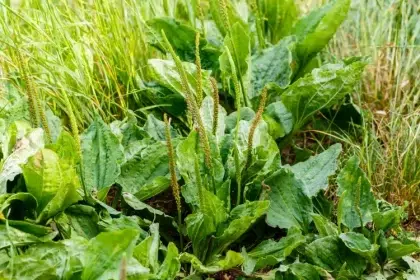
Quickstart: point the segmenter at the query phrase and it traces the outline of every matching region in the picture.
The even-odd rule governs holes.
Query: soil
[[[176,216],[177,210],[176,200],[175,199],[172,193],[172,189],[168,188],[167,190],[145,201],[145,203],[146,203],[152,207],[161,211],[168,215]]]
[[[212,278],[216,280],[232,280],[236,279],[241,276],[243,276],[243,274],[240,270],[236,269],[229,269],[231,270],[224,271],[211,275],[211,279]]]

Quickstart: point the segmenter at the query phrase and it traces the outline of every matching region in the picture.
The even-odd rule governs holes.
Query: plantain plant
[[[73,108],[64,92],[71,133],[59,122],[49,133],[59,136],[44,142],[47,130],[31,126],[32,102],[12,93],[13,87],[9,82],[1,87],[9,93],[2,96],[6,109],[0,113],[4,137],[0,137],[2,148],[0,175],[0,277],[6,279],[206,279],[222,275],[246,279],[417,279],[420,263],[410,256],[420,252],[420,244],[401,226],[405,209],[376,199],[357,157],[340,158],[342,147],[338,142],[318,154],[290,165],[282,163],[279,145],[288,141],[322,109],[327,109],[341,102],[355,87],[366,63],[364,58],[350,58],[338,63],[316,66],[316,55],[325,46],[345,17],[350,1],[336,0],[300,19],[293,1],[251,0],[249,18],[245,21],[236,8],[237,1],[209,0],[207,10],[196,0],[197,24],[191,25],[167,18],[156,18],[147,22],[152,45],[159,49],[168,59],[149,59],[149,65],[154,81],[143,85],[155,100],[163,97],[153,95],[163,91],[176,100],[165,110],[173,119],[150,113],[141,127],[134,113],[127,113],[127,118],[106,124],[97,113],[89,127],[79,134]],[[209,39],[216,34],[219,42]],[[329,194],[334,192],[336,196],[334,201]]]

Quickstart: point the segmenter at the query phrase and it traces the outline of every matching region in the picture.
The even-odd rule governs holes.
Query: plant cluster
[[[157,105],[165,99],[164,115],[150,113],[142,126],[133,114],[108,124],[97,113],[91,124],[81,133],[68,94],[63,92],[69,131],[38,95],[24,66],[19,81],[26,88],[26,97],[19,94],[12,82],[4,82],[1,118],[2,159],[0,173],[0,276],[6,279],[204,279],[224,275],[245,279],[415,279],[420,276],[420,265],[411,255],[420,252],[420,244],[399,226],[405,209],[375,199],[369,182],[356,156],[350,157],[340,169],[339,162],[342,146],[337,142],[317,155],[296,159],[292,165],[282,162],[279,147],[289,144],[302,127],[316,118],[320,112],[333,113],[339,103],[352,101],[349,96],[357,85],[366,64],[366,58],[354,57],[331,64],[320,65],[316,56],[328,42],[346,16],[350,4],[348,0],[333,1],[301,18],[293,1],[251,1],[240,10],[237,1],[209,0],[204,13],[199,1],[194,1],[195,26],[170,17],[147,20],[149,44],[159,50],[164,58],[148,59],[151,80],[141,82],[141,88]],[[330,185],[336,185],[337,204],[325,194]]]

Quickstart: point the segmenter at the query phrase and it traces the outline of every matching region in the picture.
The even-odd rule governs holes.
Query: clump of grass
[[[371,181],[378,196],[401,205],[405,200],[409,202],[409,212],[411,218],[419,218],[420,212],[420,74],[419,37],[420,30],[415,29],[416,15],[420,6],[416,1],[380,1],[360,0],[355,2],[347,20],[339,30],[335,37],[329,44],[328,53],[339,58],[356,55],[368,55],[372,57],[372,63],[367,67],[360,91],[355,92],[354,100],[365,112],[365,123],[361,130],[362,134],[361,141],[355,140],[343,133],[336,135],[349,143],[348,153],[355,153],[360,157],[362,166]]]
[[[0,4],[0,56],[4,56],[1,62],[5,76],[18,71],[20,65],[16,51],[23,53],[30,62],[29,69],[34,85],[57,115],[65,114],[66,101],[60,93],[63,88],[75,112],[75,117],[80,128],[87,126],[93,119],[96,111],[107,122],[124,117],[129,109],[135,110],[145,107],[148,99],[142,96],[138,86],[139,80],[148,80],[147,60],[152,51],[146,41],[145,34],[145,21],[156,14],[153,9],[160,3],[153,3],[149,5],[148,1],[108,1],[101,3],[97,1],[59,1],[55,2],[29,0],[25,1],[12,1],[15,5]],[[163,17],[166,11],[159,11]]]

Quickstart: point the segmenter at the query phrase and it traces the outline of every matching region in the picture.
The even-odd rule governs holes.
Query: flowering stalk
[[[247,169],[251,163],[252,159],[252,154],[253,140],[255,132],[256,129],[262,117],[263,112],[265,108],[265,105],[267,97],[267,89],[265,86],[262,91],[261,97],[258,109],[256,114],[253,120],[251,125],[250,130],[248,137],[247,158],[246,160],[245,169]]]
[[[213,135],[216,135],[218,123],[219,105],[219,96],[217,82],[212,76],[210,79],[213,91],[213,124],[212,131]]]
[[[231,69],[232,75],[232,79],[234,87],[235,93],[235,105],[238,112],[241,106],[241,96],[243,95],[241,87],[237,77],[237,73],[235,64],[233,60],[233,58],[227,46],[225,46],[225,50],[226,54],[227,54]]]
[[[25,81],[26,89],[29,105],[29,111],[32,125],[35,127],[39,127],[41,123],[44,130],[46,138],[46,142],[49,143],[52,141],[51,134],[45,112],[44,107],[38,94],[33,83],[33,80],[29,77],[28,72],[29,74],[28,65],[24,62],[19,51],[17,54],[19,64],[21,68],[24,81]]]
[[[63,96],[66,109],[66,113],[69,119],[70,123],[70,127],[76,146],[76,151],[78,155],[78,159],[79,163],[78,167],[80,172],[78,173],[80,174],[79,178],[84,192],[85,198],[87,200],[89,196],[88,195],[84,181],[84,172],[82,155],[82,151],[80,141],[79,132],[77,124],[77,121],[70,101],[67,94],[63,89],[62,91],[62,96]]]
[[[38,107],[37,104],[37,100],[34,91],[33,85],[28,75],[27,70],[26,64],[24,64],[22,57],[19,51],[18,50],[17,55],[18,62],[22,72],[22,77],[25,82],[26,89],[26,93],[28,98],[28,105],[29,109],[30,119],[31,122],[34,127],[39,127],[39,119],[37,111]]]
[[[265,42],[262,30],[262,19],[260,11],[258,7],[257,0],[252,0],[251,2],[251,6],[254,12],[256,20],[256,27],[257,35],[260,51],[262,51],[265,47]]]
[[[197,92],[197,102],[200,107],[203,97],[202,88],[202,73],[200,55],[200,33],[198,32],[196,33],[195,42],[195,55],[196,61],[195,59],[196,69],[197,78],[196,76],[197,84],[196,90]]]
[[[197,125],[200,138],[200,141],[203,146],[205,157],[205,162],[208,169],[212,170],[212,165],[210,145],[208,139],[203,122],[201,116],[199,112],[199,107],[196,100],[193,95],[189,86],[187,76],[184,68],[181,61],[174,51],[165,34],[162,29],[162,35],[166,49],[169,51],[173,58],[178,72],[180,76],[182,88],[185,93],[187,102],[188,109],[191,113],[193,119]]]
[[[235,42],[233,41],[232,34],[230,18],[228,13],[228,9],[227,5],[226,0],[219,0],[219,11],[222,19],[226,27],[228,37],[229,35],[230,45],[232,49],[232,56],[234,60],[232,58],[232,62],[235,61],[235,65],[239,66],[238,53],[238,52],[235,46]],[[234,71],[232,71],[232,76],[236,92],[238,87],[239,88],[245,89],[243,79],[242,81],[242,76],[241,69],[236,69],[236,66]],[[247,97],[246,96],[244,91],[243,93],[243,99],[245,106],[249,106],[249,102]],[[231,61],[230,64],[232,65]],[[227,46],[226,49],[228,49]],[[240,87],[238,86],[240,84]],[[239,80],[238,78],[239,75]]]
[[[199,19],[201,23],[201,27],[204,35],[205,38],[206,36],[206,29],[204,20],[204,16],[203,11],[201,5],[201,1],[199,0],[197,0],[196,9],[197,16]]]
[[[44,107],[41,101],[39,100],[37,103],[38,107],[38,111],[40,115],[40,119],[41,121],[42,127],[44,130],[46,137],[46,139],[47,143],[51,143],[52,141],[51,133],[49,128],[48,123],[45,112]]]
[[[180,190],[177,179],[176,175],[175,166],[175,156],[171,138],[170,125],[170,120],[168,120],[167,115],[164,113],[165,130],[169,161],[169,167],[171,182],[172,192],[175,199],[177,208],[178,216],[178,224],[180,235],[180,241],[181,249],[183,248],[182,227],[182,210],[181,205]]]

